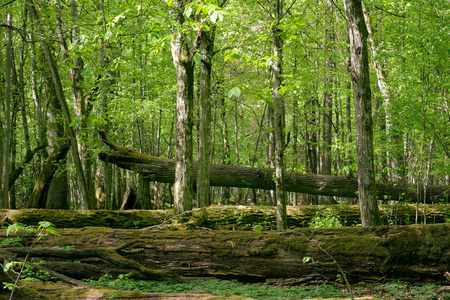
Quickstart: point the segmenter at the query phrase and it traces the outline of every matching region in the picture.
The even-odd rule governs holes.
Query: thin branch
[[[16,1],[17,0],[12,0],[8,2],[1,5],[0,4],[0,9]]]
[[[374,6],[375,8],[382,11],[387,13],[393,16],[399,17],[402,18],[406,18],[405,14],[401,15],[396,14],[388,11],[382,8],[383,7],[379,7],[375,5]]]

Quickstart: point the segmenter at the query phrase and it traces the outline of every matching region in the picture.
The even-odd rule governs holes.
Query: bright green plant
[[[44,237],[49,235],[56,236],[61,236],[52,223],[47,221],[41,221],[38,226],[33,226],[25,225],[19,222],[9,225],[4,233],[7,237],[0,245],[1,247],[22,246],[28,242],[30,237],[32,238],[28,246],[32,247],[38,241]],[[55,279],[48,272],[40,270],[34,271],[32,266],[28,264],[27,265],[28,253],[23,262],[12,261],[2,265],[4,273],[11,271],[17,275],[16,279],[14,283],[2,282],[4,287],[5,288],[11,291],[10,299],[11,299],[15,290],[19,287],[18,282],[20,278],[30,281],[34,281],[36,277],[45,280]],[[17,235],[13,237],[9,237],[13,233]],[[40,264],[44,264],[46,263],[41,261]]]
[[[317,211],[315,216],[314,216],[309,224],[310,229],[311,228],[324,228],[339,227],[343,227],[342,223],[339,217],[334,215],[334,214],[330,208],[328,208],[324,211]]]

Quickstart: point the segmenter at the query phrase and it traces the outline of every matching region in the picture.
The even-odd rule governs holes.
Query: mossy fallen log
[[[202,291],[186,293],[150,293],[131,291],[116,290],[92,286],[77,286],[59,283],[45,282],[25,282],[19,291],[15,293],[13,299],[22,300],[53,300],[68,299],[75,300],[98,299],[104,299],[153,300],[226,300],[253,300],[250,298],[232,295],[222,296],[218,296]],[[0,300],[8,300],[10,295],[10,291],[0,291]]]
[[[174,183],[175,175],[175,161],[140,153],[129,148],[118,145],[106,139],[105,135],[101,134],[103,142],[111,148],[110,152],[103,151],[99,153],[99,158],[103,161],[114,164],[122,168],[138,172],[153,181],[168,183]],[[357,179],[344,177],[286,172],[285,177],[285,183],[286,191],[318,195],[356,198],[358,189]],[[210,175],[210,186],[220,186],[274,190],[275,186],[273,169],[244,167],[224,165],[212,165]],[[448,202],[450,198],[450,186],[427,186],[425,192],[423,186],[412,186],[390,183],[377,183],[377,196],[383,200],[400,200],[425,201],[429,203],[435,203],[441,201]],[[197,176],[197,163],[194,163],[194,187]]]
[[[6,225],[18,222],[30,225],[36,225],[43,220],[51,222],[58,228],[80,228],[89,226],[119,228],[125,229],[130,228],[143,228],[157,225],[173,217],[173,210],[125,210],[117,211],[95,210],[85,211],[63,210],[27,209],[18,210],[0,210],[0,219],[2,224]],[[274,229],[276,213],[274,207],[248,206],[220,206],[214,205],[204,209],[207,211],[207,216],[200,225],[211,229],[232,230],[250,230],[256,225],[261,225],[266,229]],[[406,225],[415,223],[417,214],[417,223],[422,224],[444,223],[450,219],[450,204],[420,205],[393,204],[395,205],[380,205],[380,211],[384,225]],[[303,206],[287,208],[288,224],[289,228],[308,227],[313,217],[319,212],[329,211],[333,216],[338,216],[343,226],[353,226],[361,223],[359,205],[331,205],[329,206]]]
[[[393,280],[403,280],[415,283],[422,282],[445,283],[444,273],[450,269],[450,223],[429,225],[389,226],[370,228],[355,227],[318,229],[303,229],[281,232],[185,230],[183,226],[172,225],[169,230],[125,230],[102,228],[60,229],[61,237],[45,237],[35,243],[32,249],[8,248],[1,248],[0,258],[22,260],[28,253],[28,259],[37,262],[45,259],[47,268],[76,279],[87,277],[96,278],[106,273],[113,275],[131,272],[135,273],[138,279],[151,278],[160,280],[195,277],[213,277],[221,279],[232,279],[248,282],[267,282],[271,281],[297,283],[319,280],[333,282],[339,278],[339,272],[334,260],[341,266],[351,283],[363,282],[379,282]],[[304,257],[310,257],[307,263],[302,262]],[[1,234],[0,239],[6,238]]]

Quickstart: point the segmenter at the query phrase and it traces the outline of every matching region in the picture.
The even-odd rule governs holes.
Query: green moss
[[[260,249],[258,248],[254,249],[250,249],[247,251],[248,255],[252,256],[261,257],[272,257],[276,255],[278,251],[278,249],[277,245],[273,244],[270,244]]]

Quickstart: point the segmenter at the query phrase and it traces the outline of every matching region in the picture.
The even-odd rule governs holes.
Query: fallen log
[[[6,226],[18,222],[29,225],[36,225],[43,220],[51,222],[58,228],[81,228],[90,226],[129,229],[144,228],[157,225],[174,217],[173,210],[123,210],[119,211],[97,210],[82,211],[72,210],[21,209],[17,210],[0,210],[0,226]],[[254,225],[261,224],[267,229],[274,229],[276,222],[276,212],[274,207],[248,206],[224,206],[214,205],[206,208],[207,216],[201,226],[212,229],[231,230],[252,230]],[[416,213],[417,213],[417,224],[426,224],[445,223],[450,217],[450,204],[431,204],[424,207],[410,204],[396,204],[392,205],[379,205],[383,225],[407,225],[415,223]],[[288,228],[310,227],[309,224],[318,212],[328,211],[334,216],[338,217],[344,226],[354,226],[361,223],[359,205],[334,205],[324,206],[315,205],[311,206],[287,207]]]
[[[153,181],[168,183],[174,183],[175,173],[175,161],[158,157],[147,155],[119,145],[107,140],[105,136],[101,135],[104,143],[110,147],[110,152],[99,152],[99,158],[103,161],[112,163],[122,168],[138,172]],[[286,191],[317,195],[347,197],[357,197],[358,186],[356,178],[352,178],[322,175],[305,174],[294,172],[285,172]],[[221,186],[273,190],[275,186],[273,169],[229,166],[225,165],[211,165],[210,186]],[[425,201],[431,203],[442,201],[449,202],[450,187],[444,186],[427,186],[425,194],[422,187],[413,187],[406,185],[387,183],[377,183],[377,194],[380,200],[392,200]],[[197,170],[198,163],[194,163],[194,186],[196,186]]]
[[[137,279],[178,280],[196,277],[213,277],[221,279],[233,279],[245,282],[280,282],[299,283],[318,280],[335,282],[339,274],[335,260],[344,271],[351,283],[399,280],[415,283],[431,282],[440,283],[445,282],[444,273],[450,269],[450,240],[448,236],[450,224],[391,226],[371,228],[354,227],[319,229],[304,229],[282,232],[272,232],[184,230],[182,225],[174,225],[168,230],[123,230],[103,228],[60,229],[61,237],[44,237],[29,248],[15,247],[1,249],[0,259],[19,260],[28,255],[28,260],[35,262],[46,260],[45,267],[54,271],[76,279],[87,277],[94,279],[106,274],[115,275],[132,272]],[[302,262],[304,257],[311,257],[307,263]],[[0,238],[6,238],[1,232]]]

